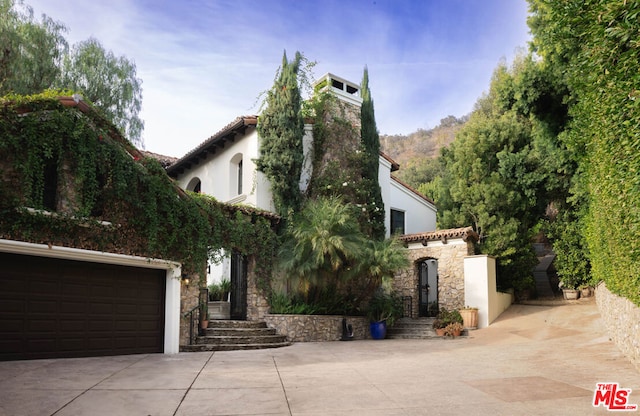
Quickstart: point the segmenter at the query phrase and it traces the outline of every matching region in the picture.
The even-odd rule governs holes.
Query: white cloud
[[[320,5],[315,2],[191,0],[179,1],[117,0],[109,2],[94,2],[83,0],[26,0],[38,14],[45,13],[69,26],[68,40],[72,43],[94,36],[117,55],[124,55],[136,63],[139,77],[143,80],[143,110],[141,115],[145,122],[144,139],[148,150],[180,157],[238,116],[256,112],[256,97],[271,86],[285,49],[291,58],[297,49],[316,62],[315,76],[330,72],[359,83],[364,66],[368,66],[378,125],[382,133],[409,133],[419,128],[434,127],[446,115],[462,116],[471,110],[477,98],[487,89],[491,74],[501,57],[511,58],[517,46],[527,46],[526,0],[444,0],[424,2],[388,0],[323,1]]]

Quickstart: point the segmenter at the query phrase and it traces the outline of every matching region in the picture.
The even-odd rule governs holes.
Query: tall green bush
[[[379,240],[385,239],[385,211],[378,178],[379,170],[380,146],[379,135],[375,119],[374,105],[369,86],[369,81],[368,70],[365,66],[360,92],[363,100],[361,108],[361,139],[363,146],[362,181],[361,186],[366,196],[363,202],[368,218],[369,224],[364,231],[373,238]]]
[[[265,174],[270,183],[274,204],[277,212],[285,217],[300,209],[302,198],[299,185],[303,162],[303,149],[304,121],[301,109],[301,97],[298,82],[298,73],[303,57],[298,51],[293,61],[288,61],[285,52],[276,80],[272,88],[267,92],[266,107],[259,119],[257,128],[260,138],[260,155],[256,162],[257,169]]]
[[[640,33],[640,1],[604,1],[586,2],[578,0],[551,2],[540,0],[529,0],[532,14],[529,21],[533,36],[533,49],[557,74],[561,74],[571,91],[571,125],[563,140],[575,155],[581,174],[577,188],[585,190],[586,209],[580,213],[582,222],[586,226],[581,230],[589,249],[594,280],[604,280],[611,291],[640,305],[640,241],[637,237],[640,227],[640,136],[638,128],[640,124],[640,58],[640,44],[638,40]]]

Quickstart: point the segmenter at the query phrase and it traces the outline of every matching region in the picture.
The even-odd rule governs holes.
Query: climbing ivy
[[[268,287],[269,267],[278,243],[275,227],[279,217],[252,208],[225,205],[210,197],[183,192],[169,177],[158,161],[145,157],[94,109],[84,111],[62,105],[58,97],[71,93],[55,91],[31,96],[5,96],[0,101],[0,238],[180,261],[187,272],[200,272],[204,269],[209,251],[218,249],[237,250],[248,256],[255,256],[262,287]],[[45,189],[52,176],[57,187],[54,204],[47,204]]]

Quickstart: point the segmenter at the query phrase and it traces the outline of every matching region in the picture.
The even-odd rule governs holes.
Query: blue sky
[[[71,44],[94,36],[117,55],[123,55],[136,63],[138,77],[143,80],[143,109],[141,115],[145,122],[144,141],[147,150],[171,156],[182,156],[240,115],[257,113],[259,109],[258,95],[271,87],[284,50],[291,57],[299,50],[310,60],[318,62],[312,73],[317,77],[329,72],[360,84],[365,64],[368,68],[378,127],[381,134],[408,134],[418,129],[435,127],[447,115],[461,116],[470,112],[475,102],[488,88],[492,72],[502,58],[511,61],[518,48],[526,48],[529,36],[526,24],[527,0],[386,0],[298,1],[270,0],[112,0],[108,2],[80,0],[26,0],[37,16],[44,13],[68,26],[67,38]]]

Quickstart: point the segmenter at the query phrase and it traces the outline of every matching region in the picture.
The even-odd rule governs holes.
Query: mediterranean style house
[[[183,189],[207,194],[215,197],[218,201],[230,204],[244,204],[270,211],[275,211],[269,184],[263,173],[256,169],[255,159],[259,157],[260,138],[257,131],[258,115],[238,117],[228,125],[169,166],[167,171]],[[379,161],[379,183],[385,211],[386,235],[397,234],[403,235],[428,232],[436,229],[436,206],[432,201],[392,175],[400,166],[388,156],[380,152]],[[360,89],[358,85],[329,73],[319,79],[314,85],[324,85],[323,89],[330,91],[343,104],[356,113],[358,120],[362,99],[359,94]],[[313,136],[312,125],[307,123],[303,140],[305,160],[300,182],[300,190],[305,191],[311,175],[312,146]],[[221,276],[228,276],[228,267],[223,265],[223,271],[213,268],[215,275],[209,277],[208,281],[216,280]]]

